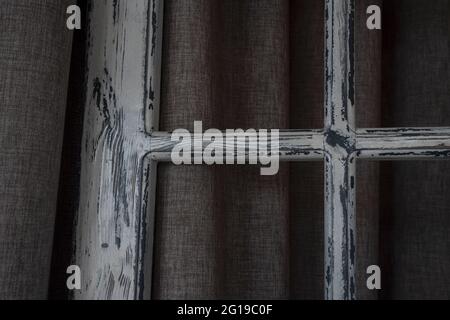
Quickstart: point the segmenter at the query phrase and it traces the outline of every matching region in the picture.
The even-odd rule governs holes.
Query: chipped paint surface
[[[355,179],[356,163],[355,159],[356,137],[354,101],[354,0],[326,0],[325,7],[325,39],[326,43],[325,64],[325,126],[324,139],[325,161],[325,286],[325,299],[355,299],[355,293],[355,186]]]
[[[82,290],[75,292],[75,299],[136,299],[144,296],[144,290],[151,285],[144,281],[143,267],[151,265],[153,217],[146,215],[146,209],[153,204],[147,193],[148,184],[142,182],[145,175],[149,181],[154,181],[156,165],[146,160],[149,140],[148,131],[157,127],[157,114],[155,110],[159,109],[160,47],[151,44],[161,44],[162,21],[162,1],[130,0],[100,1],[90,0],[89,4],[88,67],[85,84],[87,92],[83,136],[80,201],[76,219],[74,264],[79,265],[82,271]]]
[[[321,130],[281,130],[279,133],[279,156],[282,161],[311,161],[323,159],[323,135]],[[163,162],[167,162],[171,161],[171,157],[172,149],[177,145],[181,144],[177,141],[171,141],[171,134],[166,132],[155,132],[152,136],[150,149],[151,151],[150,156],[152,160]],[[255,149],[250,149],[248,143],[236,141],[232,144],[228,145],[228,141],[224,141],[224,153],[228,150],[234,153],[235,148],[241,150],[245,150],[245,155],[253,154],[257,154],[258,151],[255,144]],[[202,145],[204,150],[210,141],[203,140],[196,143],[198,139],[194,134],[192,140],[183,142],[192,145]],[[224,130],[223,134],[225,137],[226,133]],[[194,157],[194,152],[191,156]]]

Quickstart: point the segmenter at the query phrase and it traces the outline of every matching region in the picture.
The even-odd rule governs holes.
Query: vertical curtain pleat
[[[323,271],[324,255],[323,210],[324,188],[323,163],[299,163],[290,165],[290,241],[291,245],[290,256],[290,286],[291,298],[304,299],[323,299]],[[291,26],[290,30],[291,44],[291,77],[290,128],[296,129],[324,128],[323,103],[324,91],[323,84],[324,42],[317,39],[323,39],[324,13],[323,1],[291,1]],[[357,127],[379,127],[381,123],[381,69],[382,37],[380,31],[369,31],[366,26],[366,8],[370,5],[382,5],[382,1],[365,1],[357,1],[355,27],[356,40],[355,45]],[[358,298],[363,299],[376,298],[377,292],[366,290],[366,266],[379,263],[378,254],[378,195],[379,166],[375,163],[358,162],[357,195],[357,286]]]
[[[156,228],[153,296],[158,299],[171,298],[215,298],[221,282],[219,239],[220,213],[215,210],[220,193],[215,184],[216,174],[212,168],[190,167],[176,167],[166,164],[159,164],[158,175]],[[213,101],[218,87],[215,57],[217,50],[214,44],[214,38],[218,25],[213,1],[169,1],[165,3],[164,35],[165,43],[164,48],[162,84],[161,129],[169,131],[179,128],[193,129],[193,122],[200,119],[205,127],[211,127],[215,118]]]
[[[45,299],[47,295],[55,217],[62,139],[64,127],[64,116],[71,47],[71,33],[66,30],[66,11],[69,1],[49,0],[0,0],[0,7],[0,137],[0,299]]]
[[[224,19],[222,34],[224,38],[220,54],[223,60],[222,67],[215,71],[221,74],[223,83],[219,107],[223,121],[222,128],[253,128],[257,129],[288,128],[289,110],[289,1],[283,0],[243,1],[224,1],[222,12]],[[223,231],[224,251],[224,298],[240,297],[245,299],[264,298],[282,299],[288,297],[289,272],[288,185],[288,166],[282,165],[278,174],[274,176],[261,176],[259,166],[224,166],[219,169],[223,191],[223,211],[224,227]]]
[[[187,166],[159,165],[156,203],[155,252],[153,271],[153,297],[159,299],[248,299],[323,299],[323,162],[311,163],[283,163],[276,176],[261,176],[258,166]],[[82,112],[77,109],[68,112],[64,152],[62,146],[72,34],[65,27],[66,10],[69,0],[0,0],[0,299],[47,298],[53,246],[53,298],[66,294],[64,270],[70,259],[70,224],[77,205],[78,164],[81,139]],[[323,128],[324,1],[308,0],[165,0],[162,82],[161,131],[183,128],[192,131],[194,120],[203,121],[203,128],[306,129]],[[446,162],[380,162],[357,161],[357,294],[359,299],[449,298],[450,229],[450,164]],[[356,106],[358,127],[450,126],[450,80],[449,60],[450,0],[356,0]],[[82,48],[77,48],[72,63],[72,74],[68,107],[76,107],[81,98]],[[366,286],[366,268],[373,264],[382,266],[382,291],[369,291]],[[382,6],[383,31],[368,30],[366,8],[370,5]],[[60,185],[56,239],[58,243],[52,246],[59,180]],[[60,177],[60,154],[65,158]]]
[[[383,199],[388,199],[382,218],[381,244],[386,278],[382,297],[390,299],[450,299],[450,277],[448,271],[450,260],[450,196],[450,164],[446,162],[432,162],[407,162],[394,163],[384,168],[383,176],[388,187],[383,194]],[[450,126],[450,94],[449,45],[450,1],[446,0],[425,1],[421,0],[398,0],[384,2],[385,21],[383,39],[384,54],[383,59],[385,63],[383,73],[385,84],[383,90],[385,126]]]

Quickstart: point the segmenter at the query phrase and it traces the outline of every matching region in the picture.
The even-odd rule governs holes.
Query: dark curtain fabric
[[[70,61],[71,34],[65,29],[65,9],[69,3],[60,0],[20,1],[0,0],[0,298],[66,298],[65,270],[70,263],[73,215],[77,207],[79,159],[82,120],[84,45],[83,31],[76,32]],[[323,163],[283,163],[277,176],[262,177],[257,166],[177,167],[161,163],[158,169],[153,297],[160,299],[323,299]],[[276,128],[307,129],[323,127],[323,105],[324,15],[323,0],[165,0],[162,77],[161,130],[192,129],[194,120],[202,120],[205,128]],[[450,298],[450,214],[450,164],[446,162],[409,162],[383,163],[358,161],[357,184],[357,295],[363,299]],[[356,90],[357,122],[359,127],[450,126],[450,79],[449,60],[450,0],[356,0]],[[371,31],[366,28],[366,7],[373,4],[382,6],[383,31]],[[372,264],[381,265],[383,290],[377,292],[366,289],[366,268]],[[63,139],[66,98],[67,102],[66,127]]]
[[[64,13],[70,1],[50,0],[0,0],[0,299],[41,299],[47,297],[52,249],[61,153],[64,129],[64,123],[71,49],[71,34],[67,31]]]
[[[388,271],[383,298],[450,298],[450,277],[448,270],[450,259],[450,173],[449,162],[412,162],[410,163],[392,163],[383,173],[386,179],[382,192],[382,199],[389,199],[382,211],[381,243],[382,247],[383,268]],[[417,1],[394,1],[393,6],[386,6],[385,17],[391,28],[383,33],[383,81],[383,117],[385,126],[450,126],[450,72],[449,68],[450,2],[445,0],[431,1]]]

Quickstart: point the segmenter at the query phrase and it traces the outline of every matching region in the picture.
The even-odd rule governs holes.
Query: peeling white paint
[[[354,93],[354,0],[326,0],[325,5],[325,39],[326,43],[325,64],[325,125],[324,139],[325,161],[325,293],[325,299],[354,299],[356,294],[355,275],[355,239],[356,235],[355,210],[355,179],[356,163],[354,154],[356,139]]]
[[[79,208],[77,212],[74,261],[82,270],[82,288],[74,294],[76,299],[136,299],[144,296],[144,288],[152,286],[149,282],[145,283],[143,276],[143,267],[151,268],[153,216],[146,216],[146,207],[153,204],[142,190],[148,190],[142,180],[145,174],[153,184],[156,166],[145,161],[149,142],[146,130],[157,129],[159,103],[160,61],[161,57],[162,1],[132,0],[104,1],[90,0],[89,4],[88,65],[86,83],[86,95]],[[150,192],[154,193],[154,185],[150,185]],[[149,256],[145,258],[145,248]]]
[[[74,263],[80,267],[82,275],[82,288],[74,294],[76,299],[138,299],[151,297],[155,192],[157,162],[171,161],[171,154],[176,142],[171,141],[170,133],[158,132],[163,7],[163,0],[90,0],[88,48],[87,92],[84,121],[80,200],[76,223]],[[356,129],[354,109],[354,29],[353,22],[355,0],[325,0],[326,29],[326,94],[324,130],[281,130],[279,137],[279,156],[281,161],[308,161],[325,160],[325,299],[356,299],[355,284],[355,167],[357,158],[378,160],[444,159],[450,159],[450,128],[418,128]],[[257,151],[244,146],[247,155]],[[193,137],[193,144],[200,144]]]

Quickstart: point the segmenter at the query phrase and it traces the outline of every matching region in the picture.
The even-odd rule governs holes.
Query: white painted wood
[[[163,2],[159,0],[90,0],[89,4],[88,61],[86,84],[86,94],[79,206],[76,218],[74,264],[80,266],[82,274],[82,289],[75,292],[74,299],[134,299],[143,298],[145,289],[148,297],[151,284],[144,281],[144,269],[151,275],[152,261],[153,214],[146,215],[147,206],[153,206],[153,202],[144,191],[154,194],[155,166],[144,159],[148,152],[149,138],[146,131],[157,129],[159,103],[162,15]],[[145,184],[144,175],[151,181],[151,185]]]
[[[85,111],[79,208],[76,221],[74,263],[80,266],[82,273],[82,289],[74,294],[76,299],[138,299],[151,297],[156,169],[158,161],[171,161],[171,153],[176,143],[171,141],[170,133],[158,132],[163,6],[163,0],[90,0],[88,48],[87,92]],[[433,159],[450,158],[450,128],[424,128],[356,129],[354,121],[353,26],[354,0],[326,0],[326,113],[324,130],[280,130],[280,161],[312,161],[325,159],[326,193],[325,231],[326,235],[325,298],[330,299],[355,299],[355,212],[355,159]],[[257,151],[246,148],[247,155]]]
[[[355,152],[356,135],[354,101],[354,0],[325,0],[325,38],[326,43],[325,64],[325,128],[324,139],[325,161],[325,217],[324,221],[325,229],[325,298],[331,300],[344,300],[355,299],[356,295],[355,274],[355,242],[356,234],[355,211],[355,173],[356,169]]]
[[[432,159],[447,159],[450,155],[450,128],[389,128],[385,129],[364,129],[358,130],[357,147],[358,157],[364,159],[389,160],[407,160]]]

